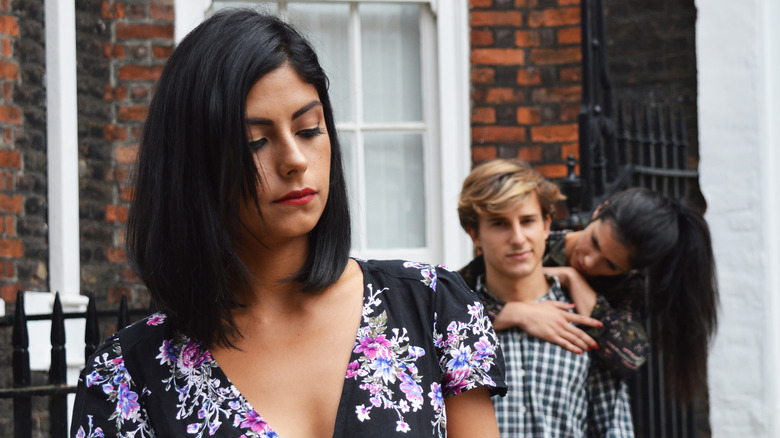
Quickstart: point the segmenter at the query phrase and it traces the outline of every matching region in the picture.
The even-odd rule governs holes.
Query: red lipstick
[[[303,188],[305,189],[292,191],[288,193],[280,198],[273,201],[274,203],[288,205],[301,205],[305,204],[309,202],[313,199],[317,192],[310,188]]]

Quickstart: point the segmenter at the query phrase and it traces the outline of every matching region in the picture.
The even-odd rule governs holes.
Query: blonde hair
[[[543,217],[553,216],[555,212],[555,202],[566,198],[561,193],[557,185],[547,180],[526,163],[520,160],[496,159],[482,164],[475,168],[464,181],[458,204],[458,212],[461,225],[465,230],[478,230],[479,216],[501,214],[511,210],[526,199],[530,193],[536,193],[541,207]]]

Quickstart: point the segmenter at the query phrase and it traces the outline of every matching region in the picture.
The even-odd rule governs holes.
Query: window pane
[[[364,118],[365,122],[389,122],[422,121],[421,73],[419,18],[420,6],[409,4],[360,4],[362,46]]]
[[[351,73],[349,51],[349,4],[288,3],[289,22],[299,29],[312,44],[330,81],[330,87],[329,92],[334,110],[334,114],[337,122],[350,121],[354,120],[350,98]]]
[[[339,132],[339,137],[342,153],[343,165],[347,187],[350,210],[350,217],[352,229],[352,248],[359,248],[359,241],[361,233],[359,218],[360,207],[359,198],[359,194],[357,191],[357,170],[355,160],[355,137],[354,133],[348,132]]]
[[[422,134],[378,133],[365,134],[365,155],[367,236],[369,249],[407,248],[425,247],[426,243],[425,229],[426,217],[425,211],[423,147]]]

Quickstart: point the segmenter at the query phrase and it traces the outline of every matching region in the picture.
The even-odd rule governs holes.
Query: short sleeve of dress
[[[506,395],[507,387],[504,377],[505,369],[503,357],[498,343],[498,339],[479,299],[458,274],[439,267],[437,276],[434,330],[434,340],[441,367],[444,373],[441,390],[444,399],[477,387],[485,386],[489,388],[491,395]]]
[[[120,343],[117,338],[110,338],[91,358],[80,375],[71,424],[71,437],[82,438],[124,436],[147,437],[155,436],[150,429],[145,410],[140,405],[141,390],[137,386],[126,367]]]

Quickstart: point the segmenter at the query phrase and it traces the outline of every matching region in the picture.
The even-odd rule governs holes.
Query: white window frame
[[[425,124],[411,123],[403,128],[416,132],[427,127],[424,139],[426,223],[426,247],[422,249],[410,248],[379,250],[365,249],[364,238],[355,245],[354,255],[363,258],[401,258],[433,263],[442,263],[454,268],[464,265],[472,256],[472,242],[460,227],[457,215],[457,200],[463,180],[471,168],[469,75],[470,50],[467,0],[353,0],[362,3],[413,3],[425,5],[421,16],[430,15],[421,22],[423,93]],[[201,20],[211,8],[212,0],[197,0],[203,4],[194,8],[190,0],[175,0],[177,42]],[[382,129],[383,125],[363,124],[357,127],[338,123],[338,129],[348,132],[360,127],[365,132]],[[346,0],[294,0],[298,2],[327,3],[345,3]],[[361,218],[356,226],[365,230],[365,219]],[[360,170],[355,176],[363,179],[362,165],[356,165]],[[179,11],[186,11],[187,16],[178,17]],[[364,206],[364,194],[357,201]],[[357,163],[363,162],[358,152]],[[400,124],[393,124],[394,129]]]

